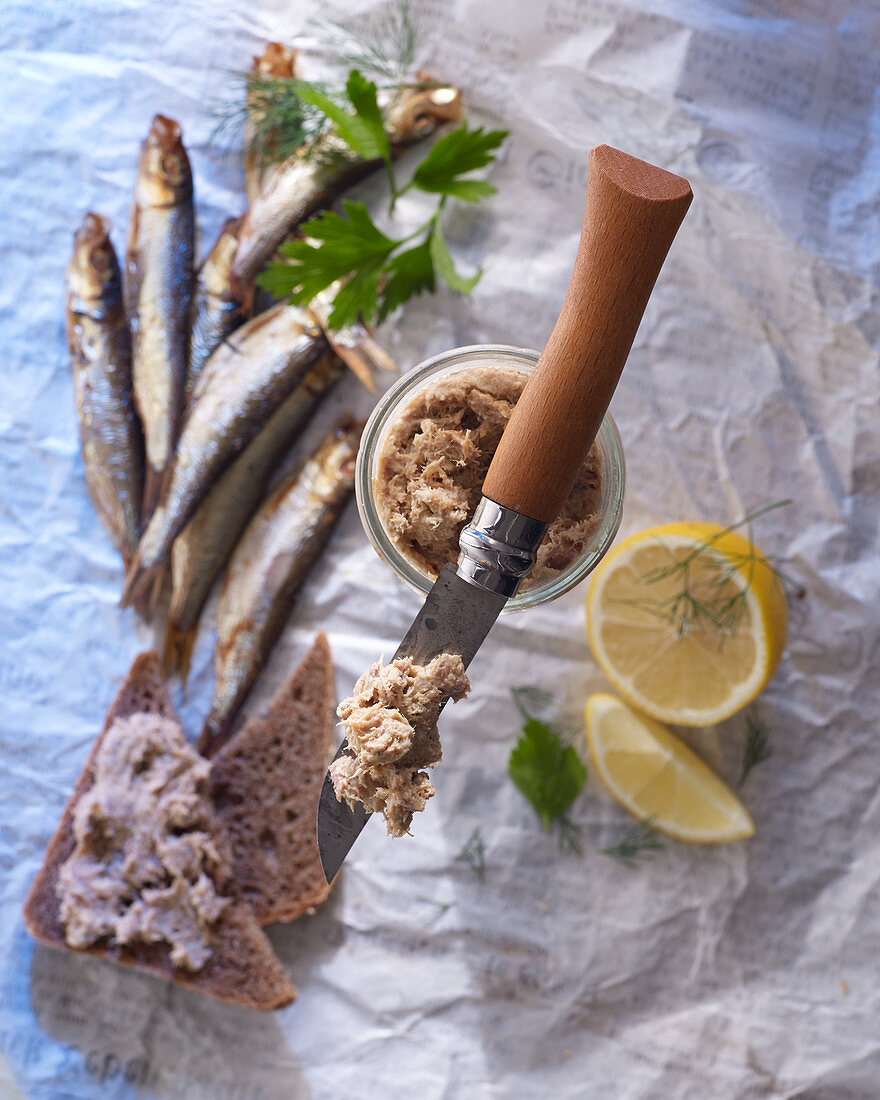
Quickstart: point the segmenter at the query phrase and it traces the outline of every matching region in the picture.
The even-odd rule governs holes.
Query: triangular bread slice
[[[330,891],[321,864],[316,835],[316,813],[325,773],[333,748],[335,689],[332,659],[326,636],[322,632],[263,714],[252,718],[213,756],[209,790],[232,847],[236,883],[261,923],[291,920],[323,901]]]
[[[283,1007],[295,999],[297,992],[246,901],[236,897],[219,918],[211,957],[200,971],[191,972],[172,966],[168,946],[161,944],[118,945],[102,943],[79,950],[116,961],[230,1003],[265,1010]],[[95,760],[105,735],[116,719],[142,713],[156,714],[180,724],[162,679],[157,654],[150,652],[138,656],[109,710],[101,735],[97,740],[49,847],[42,867],[31,888],[24,910],[25,924],[35,939],[50,946],[67,948],[56,888],[60,868],[74,851],[73,814],[77,803],[93,785]],[[218,824],[215,841],[230,862],[228,845]]]

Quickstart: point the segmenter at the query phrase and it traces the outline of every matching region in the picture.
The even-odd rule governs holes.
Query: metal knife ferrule
[[[487,591],[509,598],[515,595],[524,578],[530,573],[536,561],[537,550],[550,524],[530,518],[483,496],[471,521],[461,532],[457,573],[464,580]]]

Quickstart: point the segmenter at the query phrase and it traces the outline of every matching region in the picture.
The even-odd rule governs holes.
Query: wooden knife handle
[[[590,150],[586,204],[580,242],[569,287],[558,321],[508,423],[485,480],[482,494],[499,504],[537,520],[554,521],[595,438],[612,397],[660,269],[693,197],[689,184],[682,178],[603,144]]]

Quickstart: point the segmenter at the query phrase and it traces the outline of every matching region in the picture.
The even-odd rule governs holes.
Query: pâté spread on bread
[[[482,485],[504,429],[529,377],[525,371],[505,366],[475,366],[432,379],[425,387],[415,392],[394,417],[381,444],[372,488],[379,516],[396,547],[420,570],[435,579],[445,563],[458,560],[460,531],[472,517],[480,501]],[[594,444],[558,517],[551,524],[539,549],[536,565],[522,587],[558,574],[574,563],[593,538],[600,522],[601,457]]]
[[[212,932],[230,901],[222,893],[231,873],[217,849],[215,820],[206,794],[210,765],[187,743],[178,724],[159,715],[143,713],[116,719],[107,732],[95,759],[94,783],[77,804],[72,823],[76,848],[59,870],[57,889],[66,942],[77,949],[108,939],[116,944],[161,943],[169,946],[172,965],[194,972],[202,968],[210,957]]]
[[[402,836],[408,832],[414,813],[422,810],[436,791],[424,769],[437,763],[442,756],[437,724],[441,705],[447,697],[457,702],[471,689],[461,656],[442,653],[425,665],[416,664],[410,657],[397,658],[384,667],[378,661],[359,678],[352,696],[341,703],[336,712],[342,720],[351,754],[341,756],[331,764],[330,771],[337,798],[352,807],[361,802],[368,812],[383,812],[389,835]]]

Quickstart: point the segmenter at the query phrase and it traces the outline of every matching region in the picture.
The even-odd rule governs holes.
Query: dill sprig
[[[426,925],[431,925],[435,923],[439,920],[455,905],[455,901],[445,902],[440,902],[425,896],[417,896],[415,900],[434,907],[435,911],[433,915],[426,920]]]
[[[583,832],[581,826],[569,818],[567,814],[563,814],[554,819],[553,825],[557,833],[557,840],[560,851],[566,852],[580,856],[583,851]]]
[[[663,599],[640,598],[636,599],[617,598],[612,601],[638,607],[674,628],[677,638],[684,638],[691,629],[702,626],[715,630],[723,639],[734,636],[741,627],[747,608],[748,595],[759,563],[770,569],[779,584],[784,587],[784,575],[773,558],[763,555],[757,550],[752,537],[752,523],[764,515],[791,504],[792,500],[783,500],[764,506],[725,528],[701,540],[681,558],[672,559],[669,564],[649,571],[640,578],[642,584],[649,586],[672,579],[678,580],[678,591]],[[747,530],[748,552],[725,550],[723,554],[708,553],[723,537],[745,526]],[[703,573],[699,581],[694,580],[693,567],[698,561]],[[734,577],[745,579],[733,592],[729,589]]]
[[[653,858],[656,852],[666,849],[654,826],[652,816],[633,824],[616,845],[600,849],[600,853],[616,860],[631,869],[638,869],[639,860]]]
[[[313,20],[312,25],[321,34],[322,44],[335,63],[346,70],[355,69],[386,81],[392,86],[401,86],[411,79],[420,40],[420,29],[408,2],[402,0],[380,15],[371,14],[355,22]]]
[[[534,717],[546,712],[552,703],[553,697],[549,691],[534,685],[525,685],[510,689],[515,705],[524,719]]]
[[[456,861],[465,863],[469,867],[482,885],[486,880],[485,846],[480,827],[478,825],[473,831],[465,844],[455,857]]]
[[[743,745],[741,771],[737,786],[741,787],[753,768],[771,758],[773,754],[773,750],[767,729],[753,714],[749,712],[746,716],[746,727],[743,739]]]
[[[252,71],[230,73],[235,92],[217,104],[212,112],[216,121],[210,137],[226,145],[241,142],[244,134],[244,155],[262,168],[282,162],[299,151],[310,159],[320,159],[324,156],[338,154],[335,149],[326,150],[318,138],[329,127],[326,113],[308,99],[315,94],[338,99],[338,91],[321,82],[307,81],[292,77],[279,77]]]
[[[310,88],[329,95],[331,90],[324,84],[303,81],[297,78],[277,77],[254,72],[242,74],[245,88],[245,113],[248,121],[245,154],[254,157],[260,165],[282,162],[310,142],[326,125],[326,114],[302,97],[303,89]]]

